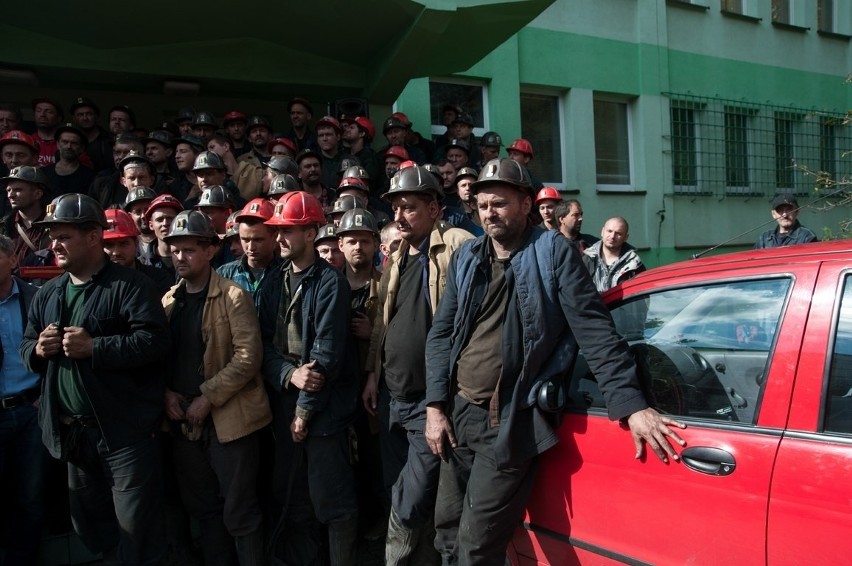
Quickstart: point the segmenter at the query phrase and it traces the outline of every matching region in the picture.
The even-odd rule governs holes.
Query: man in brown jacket
[[[171,375],[167,377],[166,410],[174,439],[173,454],[180,491],[189,513],[199,521],[205,564],[232,564],[234,553],[241,566],[262,564],[264,560],[261,509],[256,495],[259,454],[257,431],[272,421],[267,395],[260,374],[262,351],[259,326],[251,295],[232,282],[222,278],[211,268],[210,261],[218,250],[219,238],[209,218],[200,211],[183,211],[177,215],[166,238],[171,250],[174,266],[182,280],[164,296],[163,303],[170,322],[175,352]]]

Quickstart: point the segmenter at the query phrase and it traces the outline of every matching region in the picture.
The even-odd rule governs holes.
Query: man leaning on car
[[[685,427],[649,408],[639,385],[635,364],[624,340],[617,335],[611,319],[574,246],[557,232],[530,225],[529,217],[533,195],[529,174],[521,164],[507,159],[494,159],[486,164],[472,188],[486,235],[463,244],[452,258],[447,274],[446,293],[436,312],[427,343],[427,407],[426,438],[433,452],[442,458],[435,519],[436,545],[446,564],[503,565],[507,545],[524,512],[524,508],[534,482],[538,455],[556,444],[559,439],[536,402],[541,388],[551,378],[564,375],[572,365],[580,346],[603,391],[611,420],[623,419],[631,429],[637,459],[643,455],[646,442],[663,462],[680,459],[670,443],[686,444],[670,427]]]

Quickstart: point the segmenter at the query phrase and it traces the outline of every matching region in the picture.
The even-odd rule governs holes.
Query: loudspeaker
[[[333,100],[330,104],[330,115],[334,116],[340,119],[345,116],[353,117],[358,116],[362,116],[369,117],[369,103],[367,99],[358,97],[345,97]]]

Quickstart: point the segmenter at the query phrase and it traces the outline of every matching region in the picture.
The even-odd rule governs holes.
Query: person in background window
[[[584,251],[583,261],[590,273],[597,289],[601,293],[633,277],[646,269],[635,248],[627,243],[629,235],[629,225],[624,218],[616,216],[607,220],[601,231],[601,240]]]
[[[770,248],[815,242],[819,241],[814,232],[800,224],[797,218],[800,207],[795,196],[790,194],[776,196],[773,200],[771,214],[779,226],[762,234],[754,246],[755,249]]]
[[[513,160],[523,165],[529,173],[533,189],[537,191],[544,187],[543,183],[537,179],[528,166],[534,155],[532,144],[527,140],[523,138],[516,138],[513,142],[507,149],[508,157]]]

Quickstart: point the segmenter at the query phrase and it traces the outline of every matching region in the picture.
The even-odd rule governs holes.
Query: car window
[[[650,404],[662,412],[673,415],[753,424],[768,367],[769,357],[791,282],[789,277],[768,280],[742,281],[667,290],[640,296],[619,304],[611,311],[617,330],[628,342],[636,360],[643,389]],[[581,357],[576,365],[569,390],[569,397],[573,405],[579,407],[604,407],[604,400],[585,361]]]
[[[852,434],[852,280],[851,276],[846,276],[835,326],[834,342],[829,353],[829,374],[824,414],[824,431]]]

